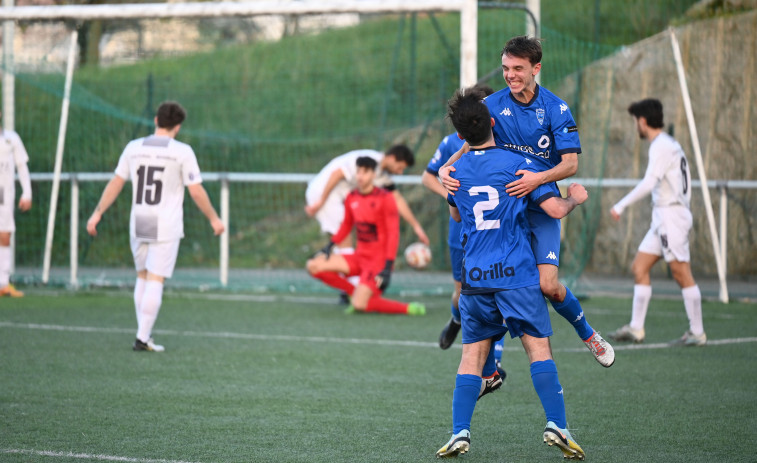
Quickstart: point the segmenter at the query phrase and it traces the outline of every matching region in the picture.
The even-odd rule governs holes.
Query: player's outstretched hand
[[[31,209],[32,205],[32,200],[27,198],[21,198],[18,203],[18,207],[20,211],[25,212]]]
[[[102,216],[96,212],[88,219],[86,226],[87,232],[92,236],[97,236],[97,232],[96,228]]]
[[[391,277],[391,273],[393,264],[393,260],[387,260],[384,269],[376,275],[375,280],[376,285],[379,290],[383,292],[389,285]]]
[[[320,201],[317,202],[311,205],[306,205],[304,208],[305,213],[309,216],[312,217],[319,211],[322,205]]]
[[[439,170],[438,175],[443,185],[448,192],[453,195],[456,194],[453,192],[457,191],[460,185],[460,182],[450,176],[450,172],[457,170],[451,165],[449,166],[443,167]]]
[[[572,183],[568,188],[568,197],[572,198],[577,204],[581,204],[588,199],[588,193],[583,185],[576,183]]]
[[[316,253],[314,256],[315,257],[322,255],[327,259],[330,257],[332,250],[336,243],[329,241],[329,243]]]
[[[215,237],[220,235],[225,231],[225,227],[221,219],[220,218],[216,218],[210,222],[212,228],[213,228],[214,233]]]
[[[611,208],[610,213],[614,221],[616,221],[616,222],[620,220],[620,214],[616,211],[615,207]]]
[[[542,184],[542,179],[540,174],[538,173],[526,170],[519,170],[515,172],[515,176],[523,176],[517,180],[506,185],[506,192],[511,196],[515,196],[521,198],[533,191]]]
[[[430,245],[430,241],[427,235],[424,230],[420,224],[417,224],[414,228],[414,232],[415,232],[419,240],[419,241],[428,246]]]

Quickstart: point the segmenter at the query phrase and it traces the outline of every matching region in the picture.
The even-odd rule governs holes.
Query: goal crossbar
[[[118,19],[193,18],[267,15],[362,13],[443,12],[461,11],[468,2],[464,0],[424,0],[402,1],[394,0],[348,1],[309,1],[287,2],[268,1],[243,3],[229,2],[175,3],[129,4],[18,6],[0,8],[0,20],[24,20],[31,21]]]

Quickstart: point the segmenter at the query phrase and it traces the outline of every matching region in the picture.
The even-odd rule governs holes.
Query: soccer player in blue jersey
[[[439,344],[441,349],[448,349],[454,342],[460,329],[460,315],[458,304],[461,287],[461,274],[463,250],[460,240],[460,224],[450,217],[448,231],[448,245],[454,285],[451,303],[451,318],[440,333]],[[438,180],[438,170],[446,163],[448,159],[462,147],[465,142],[455,133],[451,133],[442,140],[422,175],[422,184],[431,191],[439,195],[446,200],[448,194],[446,190]],[[476,85],[486,96],[490,95],[495,92],[491,87],[484,85]],[[504,380],[504,369],[500,372]]]
[[[508,196],[506,189],[523,171],[536,172],[532,159],[518,152],[500,148],[494,142],[491,127],[496,124],[482,100],[483,94],[472,88],[465,91],[458,91],[450,102],[448,114],[458,132],[472,148],[455,163],[454,177],[461,183],[457,195],[448,197],[451,216],[461,221],[464,252],[460,306],[463,350],[453,395],[453,437],[436,453],[436,457],[450,457],[467,452],[470,447],[470,421],[483,384],[482,375],[493,368],[492,342],[503,337],[508,330],[512,338],[520,337],[529,359],[533,385],[542,403],[548,421],[542,436],[545,442],[559,447],[565,458],[584,460],[585,453],[568,432],[563,396],[549,342],[552,331],[548,311],[539,285],[540,277],[529,242],[531,234],[527,209],[534,206],[539,207],[552,217],[560,219],[588,198],[586,190],[579,184],[570,185],[567,199],[562,198],[553,183],[538,186],[523,196]]]
[[[501,52],[503,75],[509,87],[486,97],[485,103],[496,123],[493,129],[495,142],[499,146],[522,154],[532,161],[533,170],[521,170],[515,174],[521,177],[507,185],[507,195],[523,198],[541,185],[552,184],[575,174],[578,166],[578,155],[581,151],[577,127],[567,104],[548,90],[538,85],[534,79],[541,69],[542,48],[538,39],[520,36],[509,40]],[[532,232],[531,243],[539,271],[541,289],[557,313],[570,322],[581,339],[601,365],[609,367],[614,363],[615,355],[612,346],[597,332],[588,323],[579,301],[558,279],[560,248],[560,221],[549,216],[537,207],[530,206],[528,216]],[[439,175],[446,187],[454,191],[458,183],[448,175],[449,166],[439,169]],[[448,164],[456,161],[457,155],[451,158]]]

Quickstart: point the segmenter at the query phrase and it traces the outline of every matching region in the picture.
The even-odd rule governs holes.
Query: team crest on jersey
[[[538,123],[541,125],[543,124],[545,113],[544,109],[543,109],[540,108],[535,110],[536,115]]]

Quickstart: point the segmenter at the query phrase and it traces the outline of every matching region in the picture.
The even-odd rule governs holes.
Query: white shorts
[[[137,272],[145,270],[153,274],[161,276],[165,278],[170,278],[174,270],[179,249],[180,239],[158,242],[146,241],[135,238],[131,238],[130,243],[135,265]]]
[[[681,262],[690,262],[690,255],[688,235],[692,227],[692,216],[690,210],[684,206],[654,207],[652,215],[652,225],[639,246],[638,251],[663,257],[666,262],[676,261]]]
[[[340,227],[344,217],[344,201],[350,190],[346,182],[340,182],[331,192],[321,209],[316,213],[315,218],[320,223],[321,231],[332,235],[336,234]],[[322,192],[315,189],[308,188],[306,192],[306,200],[308,205],[315,203],[320,199]]]
[[[12,203],[9,208],[7,205],[0,205],[0,232],[15,232],[14,209]]]

